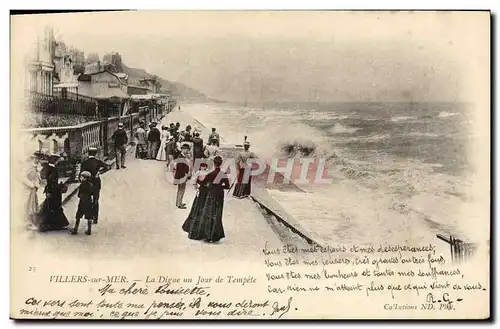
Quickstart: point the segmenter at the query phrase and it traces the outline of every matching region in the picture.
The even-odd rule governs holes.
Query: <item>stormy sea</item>
[[[215,127],[228,143],[242,143],[245,135],[252,144],[252,150],[262,157],[281,157],[316,156],[325,158],[331,183],[301,186],[306,192],[285,192],[274,190],[269,191],[302,225],[329,242],[367,244],[407,241],[413,243],[428,241],[438,233],[471,236],[475,232],[463,232],[475,218],[464,218],[463,209],[473,207],[474,199],[470,187],[475,173],[467,156],[472,135],[470,129],[472,111],[466,103],[284,103],[253,106],[227,104],[185,104],[182,109],[208,127]]]

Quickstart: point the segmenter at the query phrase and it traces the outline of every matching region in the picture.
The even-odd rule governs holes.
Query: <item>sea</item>
[[[471,132],[472,112],[467,103],[420,103],[282,103],[253,106],[224,103],[204,104],[182,104],[182,111],[186,111],[207,127],[215,127],[226,142],[242,144],[245,135],[251,143],[251,149],[262,157],[296,157],[305,155],[325,158],[331,183],[301,186],[305,192],[270,190],[271,195],[296,219],[306,228],[321,237],[324,241],[344,244],[425,243],[433,240],[437,244],[446,244],[435,238],[436,234],[469,236],[472,218],[464,218],[462,210],[474,206],[475,199],[470,190],[475,170],[467,157],[473,136]]]

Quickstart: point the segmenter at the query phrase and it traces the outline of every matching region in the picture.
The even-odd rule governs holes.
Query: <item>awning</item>
[[[77,88],[78,86],[78,82],[64,82],[66,83],[62,83],[54,85],[54,88]]]
[[[122,90],[119,88],[109,88],[105,89],[101,89],[96,93],[88,94],[84,91],[79,92],[80,95],[87,96],[93,98],[103,100],[101,99],[119,98],[126,99],[130,98],[130,96]]]
[[[130,98],[133,100],[149,100],[157,98],[158,97],[153,94],[138,95],[135,94],[130,96]]]

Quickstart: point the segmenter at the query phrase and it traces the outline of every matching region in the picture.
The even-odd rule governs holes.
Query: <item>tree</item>
[[[77,74],[83,74],[85,71],[85,66],[82,64],[74,64],[73,69],[74,67],[74,72],[75,76]]]
[[[152,78],[155,82],[158,93],[161,90],[162,86],[161,82],[161,78],[160,77],[156,75],[152,75],[151,79]]]
[[[100,61],[100,58],[98,53],[92,52],[94,53],[89,53],[87,56],[86,63],[89,64]]]
[[[103,62],[107,62],[113,64],[117,72],[123,72],[122,62],[122,58],[120,54],[116,52],[112,52],[114,53],[108,53],[103,56]]]

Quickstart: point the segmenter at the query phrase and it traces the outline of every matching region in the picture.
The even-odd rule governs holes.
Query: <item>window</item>
[[[58,154],[59,150],[58,141],[55,139],[53,139],[51,144],[52,148],[51,153],[54,154]]]

